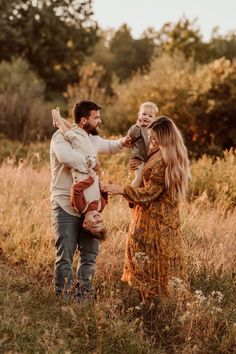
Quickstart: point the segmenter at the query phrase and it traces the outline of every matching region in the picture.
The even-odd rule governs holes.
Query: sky
[[[212,29],[219,25],[219,33],[224,35],[228,32],[236,29],[236,0],[93,0],[94,19],[96,20],[102,29],[114,28],[116,30],[125,22],[131,29],[133,37],[138,38],[147,27],[153,27],[157,30],[161,29],[162,25],[167,22],[176,22],[184,15],[190,20],[198,18],[197,23],[199,26],[204,39],[206,41],[211,37]]]

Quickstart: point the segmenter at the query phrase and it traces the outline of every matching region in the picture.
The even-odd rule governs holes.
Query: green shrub
[[[1,108],[0,113],[0,131],[8,138],[14,140],[18,140],[25,143],[26,142],[38,139],[43,137],[45,133],[51,130],[51,121],[49,124],[47,117],[49,113],[46,112],[46,106],[44,100],[44,84],[30,68],[28,63],[24,60],[19,58],[10,62],[1,62],[0,67],[0,104]]]

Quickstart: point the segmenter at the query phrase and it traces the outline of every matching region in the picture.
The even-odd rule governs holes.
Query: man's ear
[[[83,126],[87,123],[87,118],[83,117],[82,117],[80,121],[81,122]]]
[[[84,229],[85,228],[87,227],[87,223],[86,220],[84,220],[82,225]]]

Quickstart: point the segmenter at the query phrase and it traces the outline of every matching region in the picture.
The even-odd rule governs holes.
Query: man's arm
[[[59,134],[54,135],[52,139],[52,148],[58,160],[61,164],[64,164],[69,167],[79,171],[83,173],[88,173],[89,171],[87,164],[87,161],[85,156],[72,148],[71,144],[67,141],[64,138],[62,134],[58,133]]]
[[[91,139],[93,143],[96,147],[97,152],[99,153],[103,153],[110,154],[119,152],[125,147],[130,147],[131,145],[131,139],[129,136],[125,136],[125,137],[119,139],[113,140],[104,139],[98,136],[91,136]]]

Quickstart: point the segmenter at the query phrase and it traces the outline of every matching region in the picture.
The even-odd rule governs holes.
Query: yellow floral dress
[[[171,200],[167,190],[164,189],[165,177],[165,166],[159,150],[149,158],[144,167],[143,172],[143,181],[141,186],[137,188],[129,186],[125,187],[124,192],[124,196],[129,202],[133,202],[135,205],[133,212],[126,245],[125,262],[122,280],[132,285],[137,286],[146,298],[156,296],[168,295],[171,282],[175,281],[186,282],[187,278],[186,273],[186,267],[183,255],[183,244],[180,229],[180,223],[178,202]]]

